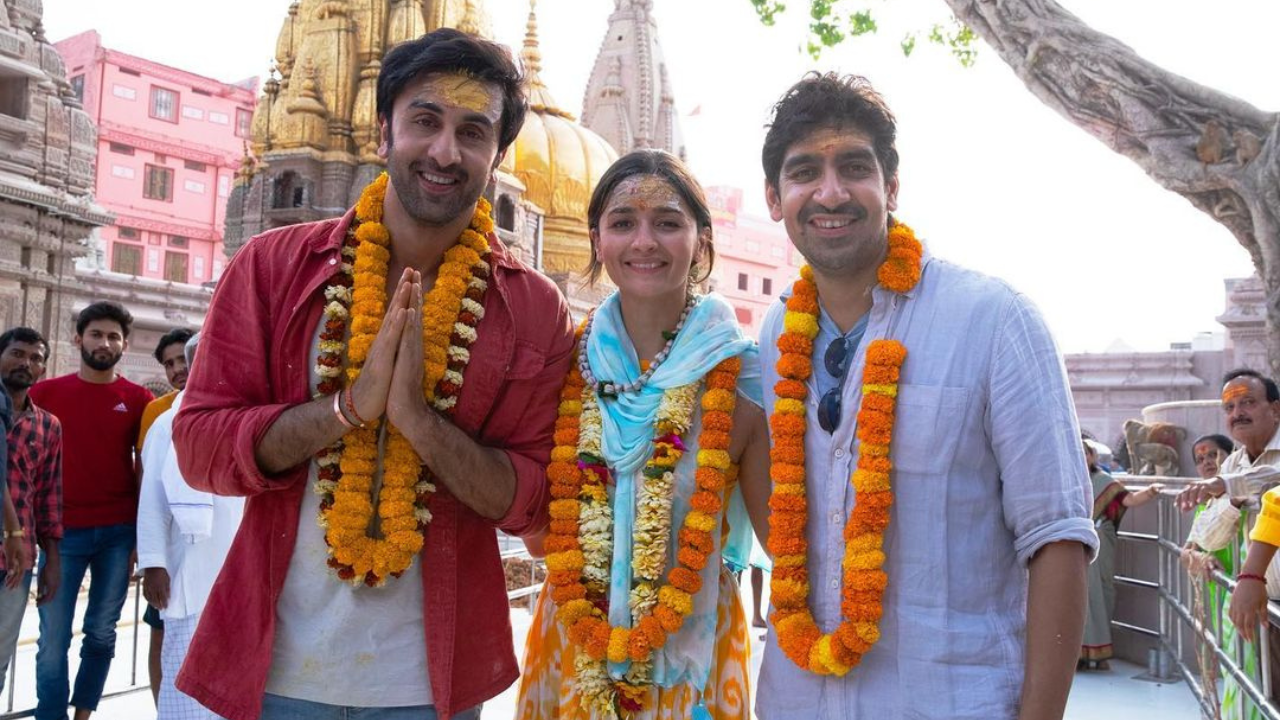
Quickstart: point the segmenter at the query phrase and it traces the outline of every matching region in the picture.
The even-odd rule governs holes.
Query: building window
[[[168,89],[152,85],[151,92],[150,117],[174,123],[178,122],[178,94]]]
[[[192,87],[192,92],[195,94],[205,96],[211,96],[210,92],[197,88]]]
[[[188,105],[183,105],[182,112],[183,117],[196,120],[203,120],[205,114],[203,109]]]
[[[772,279],[767,277],[762,279],[762,293],[767,296],[772,296]]]
[[[131,167],[112,164],[112,175],[119,178],[131,180],[135,178],[135,170]]]
[[[135,154],[135,149],[131,146],[124,144],[113,142],[109,142],[109,150],[114,153],[131,156]]]
[[[141,77],[141,72],[130,68],[124,67],[119,67],[119,72],[128,75],[137,77]]]
[[[112,93],[115,97],[131,101],[136,100],[136,90],[133,88],[128,86],[117,84],[113,84]]]
[[[26,77],[0,76],[0,114],[23,120],[27,119],[28,107],[28,82]]]
[[[117,242],[113,244],[112,263],[112,271],[136,276],[141,274],[142,258],[142,249],[132,245]]]
[[[189,180],[184,181],[184,189],[189,192],[200,194],[204,193],[206,189],[206,185],[200,182],[187,179]]]
[[[208,120],[213,123],[218,124],[225,125],[229,124],[230,120],[228,115],[224,113],[213,111],[208,112]]]
[[[77,99],[82,103],[84,99],[84,88],[85,76],[83,74],[72,77],[70,80],[70,86]]]
[[[171,201],[172,197],[174,170],[167,168],[148,164],[146,167],[144,189],[144,197],[148,199]]]
[[[738,273],[737,289],[743,291],[748,290],[749,286],[749,278],[747,274],[743,273]]]
[[[169,240],[169,244],[171,247],[182,248],[187,248],[189,243],[188,238],[181,236],[170,236]]]
[[[188,257],[186,253],[166,251],[165,256],[165,265],[164,276],[165,280],[172,282],[185,283],[188,277],[187,270],[187,261]]]
[[[133,228],[123,227],[118,227],[118,237],[124,239],[139,240],[139,231]]]
[[[245,138],[250,138],[251,132],[252,112],[243,108],[237,108],[236,113],[236,129],[235,134],[240,137]]]
[[[190,160],[184,160],[184,167],[188,170],[201,173],[206,172],[207,166],[203,163]]]

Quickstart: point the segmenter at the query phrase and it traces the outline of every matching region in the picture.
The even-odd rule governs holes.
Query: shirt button
[[[830,587],[833,589],[839,589],[840,585],[839,579],[832,579],[830,582]]]
[[[840,511],[834,511],[831,516],[831,521],[832,519],[833,524],[840,524],[842,517]]]
[[[844,455],[844,450],[841,448],[837,448],[835,451],[835,456],[838,458],[842,458]]]
[[[337,259],[335,258],[330,258],[329,263],[331,265],[336,265],[337,263]]]

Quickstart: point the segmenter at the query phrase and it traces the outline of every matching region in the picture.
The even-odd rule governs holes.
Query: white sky
[[[923,28],[948,16],[942,0],[866,0],[879,15],[881,33],[828,51],[816,65],[801,50],[807,1],[795,0],[775,28],[761,27],[748,0],[653,0],[661,38],[681,114],[701,106],[699,115],[683,119],[691,163],[702,182],[745,187],[748,211],[764,212],[759,154],[768,108],[808,68],[864,73],[884,93],[898,118],[901,186],[899,216],[928,240],[934,253],[1006,279],[1039,303],[1065,352],[1102,351],[1119,337],[1138,350],[1159,350],[1202,331],[1222,330],[1214,319],[1224,308],[1223,279],[1253,272],[1248,256],[1227,231],[1037,101],[985,45],[976,68],[964,69],[940,49],[921,42],[912,58],[903,58],[897,44],[908,29]],[[1215,0],[1211,14],[1205,0],[1061,0],[1065,7],[1169,69],[1273,111],[1280,109],[1280,46],[1274,42],[1274,29],[1280,26],[1280,4],[1271,0]],[[290,0],[220,0],[202,3],[166,0],[44,0],[46,34],[55,41],[90,28],[99,30],[107,47],[232,82],[266,71]],[[538,9],[544,78],[565,110],[579,114],[584,87],[614,4],[608,0],[541,0]],[[486,0],[498,40],[520,47],[529,6],[523,0]]]

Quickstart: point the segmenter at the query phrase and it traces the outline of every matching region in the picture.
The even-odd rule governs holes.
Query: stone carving
[[[1186,429],[1172,424],[1160,422],[1148,424],[1137,420],[1129,420],[1124,423],[1125,443],[1127,447],[1131,473],[1138,475],[1178,476],[1180,472],[1178,449],[1186,439]]]

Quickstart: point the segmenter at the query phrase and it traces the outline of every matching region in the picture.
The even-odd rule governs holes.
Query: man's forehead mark
[[[1248,394],[1249,390],[1247,383],[1240,381],[1232,381],[1223,389],[1222,396],[1222,402],[1228,402],[1235,400]]]
[[[498,99],[490,85],[467,74],[454,72],[429,76],[427,87],[436,94],[447,104],[486,116],[495,109],[494,104]]]

